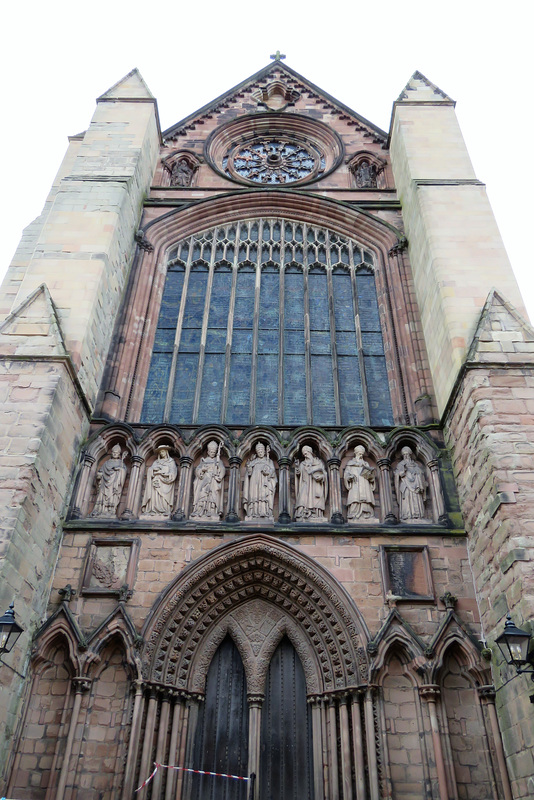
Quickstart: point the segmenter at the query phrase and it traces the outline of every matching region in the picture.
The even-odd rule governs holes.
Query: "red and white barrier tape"
[[[186,768],[182,766],[178,766],[159,764],[155,761],[154,764],[155,768],[153,772],[135,792],[138,792],[147,785],[155,776],[159,768],[166,768],[175,770],[179,770],[190,773],[197,774],[228,778],[237,780],[250,781],[249,777],[240,776],[215,772],[191,769],[192,768]]]

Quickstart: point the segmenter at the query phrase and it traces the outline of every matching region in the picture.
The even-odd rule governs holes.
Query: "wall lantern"
[[[507,664],[515,667],[517,674],[527,673],[531,674],[531,678],[534,682],[534,669],[533,656],[529,654],[529,647],[531,638],[531,634],[518,628],[513,622],[510,614],[507,614],[504,630],[496,640],[496,642]],[[529,668],[524,669],[525,665],[529,665]]]
[[[24,629],[16,622],[14,612],[14,603],[11,603],[9,608],[0,619],[0,655],[11,651]]]

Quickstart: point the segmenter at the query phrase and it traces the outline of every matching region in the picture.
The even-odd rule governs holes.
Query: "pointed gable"
[[[436,85],[429,80],[420,72],[416,70],[411,77],[396,102],[437,103],[443,103],[455,105],[455,101],[453,100]]]
[[[148,88],[138,69],[134,68],[124,77],[115,84],[97,99],[97,102],[117,100],[142,100],[155,101],[154,97]]]
[[[236,113],[249,113],[269,111],[276,112],[287,110],[296,113],[314,108],[331,114],[369,136],[372,140],[382,144],[386,141],[387,134],[377,126],[358,114],[280,61],[275,61],[168,129],[163,134],[166,141],[172,141],[193,131],[212,118],[214,113],[227,109],[235,109]]]
[[[15,355],[33,355],[62,356],[67,355],[62,332],[56,309],[46,284],[41,284],[5,320],[0,327],[0,347],[3,352]]]
[[[497,290],[493,289],[489,294],[480,316],[478,325],[469,350],[467,361],[480,363],[489,362],[534,362],[534,330],[509,301],[504,298]]]

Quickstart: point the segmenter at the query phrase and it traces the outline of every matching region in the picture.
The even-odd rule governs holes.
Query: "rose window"
[[[268,185],[281,185],[320,175],[325,170],[325,160],[311,145],[289,140],[283,140],[276,138],[267,139],[246,144],[240,144],[223,158],[222,166],[228,176]]]

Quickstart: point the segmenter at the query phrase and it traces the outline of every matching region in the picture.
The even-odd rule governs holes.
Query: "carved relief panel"
[[[89,595],[127,594],[133,585],[140,541],[136,539],[104,538],[95,538],[90,541],[82,582],[82,594]]]

